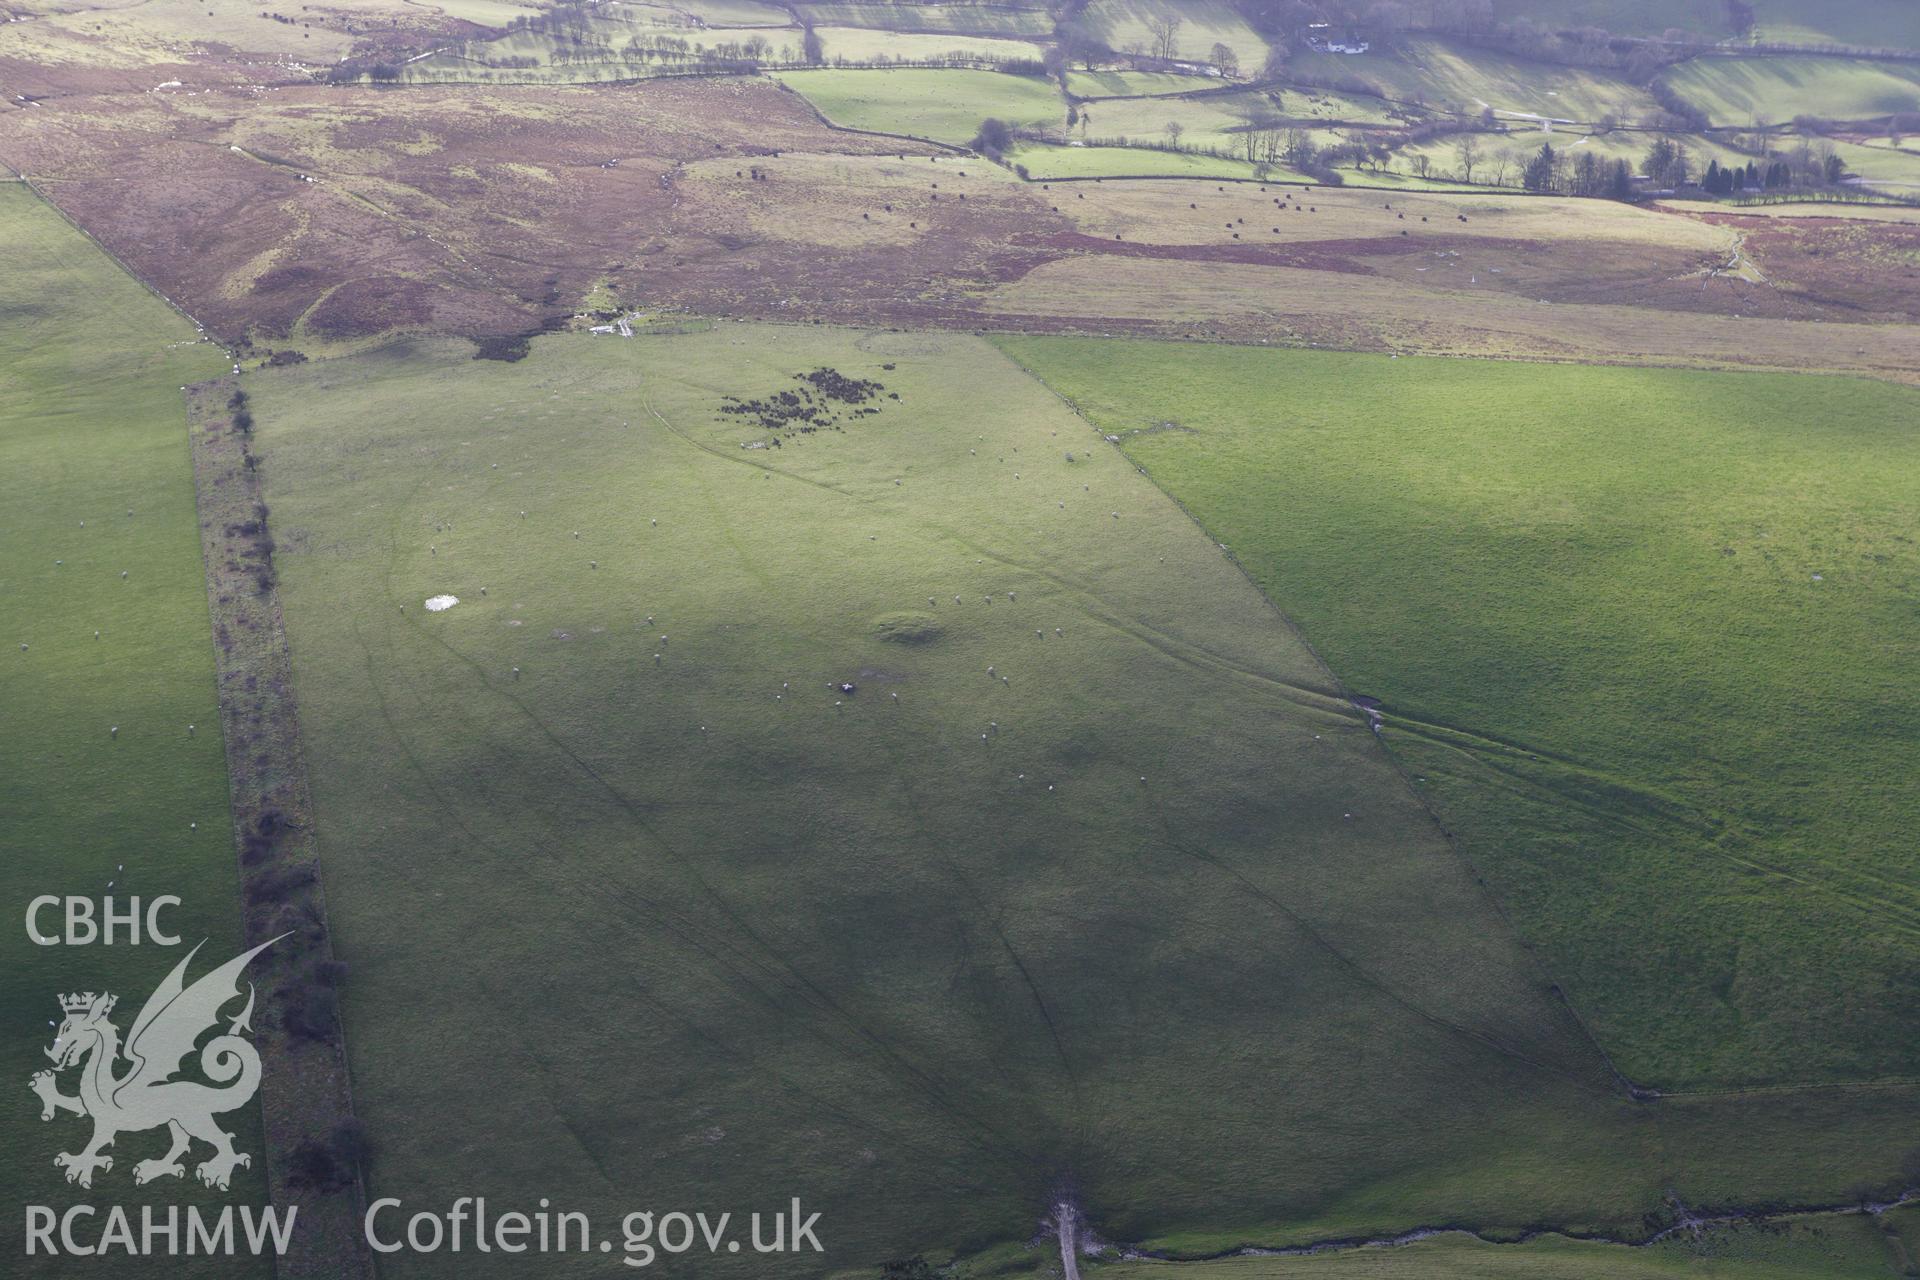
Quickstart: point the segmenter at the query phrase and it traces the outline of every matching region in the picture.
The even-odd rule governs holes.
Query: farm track
[[[1752,834],[1734,824],[1696,812],[1688,804],[1564,758],[1551,758],[1516,745],[1487,739],[1453,727],[1388,715],[1386,724],[1432,744],[1455,750],[1479,766],[1498,773],[1559,803],[1572,805],[1602,821],[1645,835],[1669,834],[1675,827],[1703,840],[1701,847],[1710,855],[1740,869],[1787,880],[1802,888],[1831,896],[1920,939],[1920,909],[1857,893],[1773,863],[1734,854],[1715,845],[1726,837]],[[1648,816],[1640,822],[1616,807],[1599,805],[1579,794],[1584,789],[1632,796],[1635,810]],[[1549,764],[1564,777],[1587,786],[1559,785],[1527,773],[1521,764]],[[1914,888],[1890,877],[1869,877],[1879,892],[1910,896]]]

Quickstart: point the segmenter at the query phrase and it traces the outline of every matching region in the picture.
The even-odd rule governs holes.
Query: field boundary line
[[[791,95],[799,100],[819,123],[831,131],[862,136],[884,138],[937,147],[950,153],[966,156],[976,154],[969,148],[916,135],[864,129],[839,124],[828,118],[820,108],[802,92],[769,75],[764,77],[776,85],[780,91]]]
[[[1564,987],[1516,925],[1492,890],[1478,864],[1463,849],[1459,841],[1414,782],[1410,770],[1382,740],[1379,747],[1405,789],[1471,877],[1480,894],[1510,934],[1526,962],[1587,1041],[1605,1069],[1626,1096],[1645,1101],[1649,1093],[1622,1072],[1583,1016],[1578,1012]],[[1207,525],[1154,475],[1134,462],[1119,443],[1112,445],[1152,485],[1180,510],[1201,534],[1221,549],[1224,557],[1247,582],[1288,632],[1298,641],[1356,715],[1366,720],[1366,708],[1303,632],[1302,628],[1261,586],[1237,555],[1218,542]],[[1084,424],[1104,438],[1107,433],[1098,428],[1074,401],[1009,353],[1001,353],[1041,385]]]
[[[215,342],[202,323],[185,308],[136,271],[109,247],[102,242],[87,228],[70,215],[23,171],[12,170],[15,179],[24,185],[37,199],[143,289],[193,325],[198,335]]]
[[[252,946],[286,934],[265,956],[258,1035],[263,1067],[261,1100],[269,1192],[274,1205],[298,1214],[298,1226],[275,1265],[280,1280],[373,1280],[373,1260],[362,1230],[364,1140],[354,1116],[347,1050],[334,992],[345,970],[332,953],[307,768],[299,732],[290,658],[272,556],[274,547],[245,421],[245,394],[232,376],[190,386],[185,396],[246,940]]]
[[[1572,1228],[1532,1227],[1512,1235],[1485,1235],[1480,1229],[1459,1225],[1428,1225],[1377,1237],[1344,1237],[1305,1244],[1281,1246],[1242,1245],[1212,1253],[1180,1255],[1144,1249],[1127,1249],[1127,1257],[1148,1258],[1174,1265],[1253,1256],[1306,1256],[1405,1246],[1442,1234],[1464,1234],[1489,1247],[1516,1246],[1553,1236],[1580,1242],[1632,1249],[1647,1248],[1682,1232],[1714,1227],[1734,1227],[1775,1222],[1796,1217],[1850,1216],[1861,1215],[1876,1219],[1887,1211],[1920,1201],[1920,1186],[1889,1194],[1886,1199],[1802,1206],[1721,1207],[1699,1215],[1673,1200],[1668,1207],[1679,1209],[1678,1219],[1638,1240]]]

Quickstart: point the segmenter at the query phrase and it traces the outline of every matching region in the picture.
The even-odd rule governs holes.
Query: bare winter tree
[[[1480,158],[1480,148],[1475,134],[1468,133],[1460,136],[1455,145],[1455,153],[1460,169],[1463,181],[1471,183],[1474,169]]]
[[[1178,45],[1177,34],[1183,20],[1178,16],[1171,14],[1160,14],[1149,19],[1147,25],[1152,41],[1153,55],[1157,58],[1170,61],[1178,57]]]

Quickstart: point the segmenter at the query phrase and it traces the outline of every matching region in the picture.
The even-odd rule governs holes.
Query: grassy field
[[[1385,701],[1387,738],[1627,1073],[1665,1088],[1909,1076],[1920,1070],[1915,946],[1920,914],[1908,828],[1920,816],[1919,649],[1905,623],[1920,564],[1911,533],[1920,517],[1914,392],[1850,380],[1490,364],[1055,340],[1003,344],[1110,433],[1235,553],[1353,689]]]
[[[1362,82],[1384,97],[1472,115],[1487,107],[1511,115],[1529,115],[1589,123],[1611,115],[1623,121],[1644,119],[1658,110],[1646,91],[1601,71],[1528,61],[1489,50],[1432,38],[1408,38],[1387,49],[1360,55],[1321,54],[1299,49],[1287,61],[1288,74],[1310,79],[1328,79],[1343,84]]]
[[[1663,81],[1720,126],[1741,126],[1755,120],[1788,121],[1803,115],[1844,121],[1869,119],[1920,110],[1920,65],[1830,57],[1697,58],[1662,73]]]
[[[120,996],[122,1031],[179,956],[154,946],[43,948],[29,943],[21,924],[28,901],[38,895],[134,896],[178,895],[184,903],[165,920],[189,945],[204,938],[216,963],[239,950],[239,899],[181,385],[222,371],[221,354],[16,182],[0,186],[0,614],[7,621],[0,670],[0,897],[11,920],[0,955],[0,1012],[8,1029],[0,1069],[11,1099],[0,1111],[0,1192],[13,1206],[103,1201],[218,1204],[191,1179],[133,1190],[131,1165],[163,1149],[164,1134],[127,1134],[91,1193],[67,1186],[51,1158],[78,1149],[91,1127],[72,1115],[44,1125],[24,1086],[53,1038],[61,992],[110,989]],[[71,1274],[72,1262],[22,1259],[18,1208],[0,1217],[0,1250],[17,1276]],[[251,1109],[224,1118],[256,1161],[236,1191],[257,1201],[264,1194],[257,1114]],[[249,1275],[247,1265],[202,1265],[181,1275]]]
[[[958,33],[1009,38],[1027,37],[1050,38],[1054,27],[1044,7],[1026,8],[972,4],[796,3],[792,11],[817,26],[865,27],[904,32]]]
[[[1164,142],[1168,123],[1177,123],[1181,128],[1181,145],[1192,147],[1230,149],[1242,145],[1247,127],[1279,121],[1284,109],[1261,92],[1177,97],[1123,98],[1082,105],[1083,133],[1089,140],[1119,136]]]
[[[462,346],[426,344],[253,376],[337,941],[357,975],[347,1013],[359,1112],[381,1137],[374,1192],[422,1199],[453,1183],[503,1202],[531,1187],[601,1217],[649,1201],[751,1208],[773,1188],[822,1210],[829,1271],[917,1252],[1023,1241],[1051,1191],[1072,1187],[1101,1232],[1192,1253],[1460,1221],[1510,1230],[1536,1220],[1636,1233],[1670,1187],[1694,1201],[1820,1203],[1888,1180],[1910,1144],[1911,1091],[1661,1104],[1624,1102],[1352,708],[1229,560],[1095,432],[981,341],[956,337],[725,326],[677,337],[544,339],[516,366],[472,362]],[[764,427],[721,411],[725,395],[762,398],[821,366],[884,383],[880,413],[770,447]],[[396,1261],[395,1274],[431,1274],[444,1258]],[[597,1274],[598,1259],[574,1258],[548,1274]],[[462,602],[436,615],[420,602],[445,591]]]
[[[1907,143],[1899,148],[1883,143],[1854,143],[1841,141],[1834,143],[1835,150],[1845,162],[1849,173],[1859,176],[1869,186],[1882,186],[1903,199],[1920,195],[1920,150]]]
[[[1156,48],[1150,23],[1164,16],[1178,17],[1181,24],[1175,35],[1174,57],[1184,61],[1200,63],[1211,61],[1213,45],[1221,43],[1233,50],[1243,75],[1259,74],[1268,56],[1268,45],[1226,0],[1092,0],[1079,15],[1093,35],[1111,49],[1123,51],[1137,42],[1147,53]]]
[[[83,62],[95,66],[129,68],[186,60],[211,43],[287,60],[296,59],[322,64],[336,60],[349,50],[353,40],[343,32],[275,21],[257,9],[228,5],[209,6],[190,0],[154,0],[138,5],[89,7],[21,23],[0,23],[0,56],[55,63]]]
[[[1084,135],[1089,141],[1127,139],[1135,141],[1166,142],[1168,124],[1177,124],[1180,129],[1179,142],[1184,146],[1200,148],[1226,148],[1234,146],[1240,136],[1233,130],[1246,127],[1250,119],[1244,110],[1235,111],[1233,101],[1203,98],[1180,98],[1172,99],[1119,99],[1083,107]]]
[[[991,62],[1039,62],[1045,53],[1043,45],[1027,40],[944,33],[896,32],[856,26],[816,27],[827,61],[871,62],[888,60],[913,62],[955,57]]]
[[[1904,0],[1841,0],[1812,6],[1802,0],[1750,0],[1756,19],[1752,36],[1759,41],[1816,45],[1839,43],[1869,48],[1920,49],[1920,12]],[[1597,26],[1620,35],[1657,37],[1676,28],[1693,37],[1718,41],[1734,38],[1724,0],[1494,0],[1495,17],[1507,21],[1523,18],[1554,28]]]
[[[708,27],[793,27],[793,15],[786,7],[761,0],[675,0],[669,8],[693,15]]]
[[[1810,7],[1799,0],[1753,0],[1757,20],[1754,35],[1761,40],[1819,45],[1834,42],[1875,49],[1891,48],[1912,51],[1920,50],[1920,12],[1902,0],[1838,0],[1834,3]]]
[[[1017,127],[1043,128],[1063,123],[1065,107],[1053,85],[1043,79],[989,71],[904,68],[888,70],[808,70],[776,73],[775,78],[803,95],[832,122],[846,127],[909,135],[962,145],[975,136],[983,120],[993,116]]]
[[[1209,77],[1158,72],[1069,70],[1067,80],[1067,89],[1075,95],[1088,98],[1122,97],[1184,93],[1217,86],[1219,82]]]

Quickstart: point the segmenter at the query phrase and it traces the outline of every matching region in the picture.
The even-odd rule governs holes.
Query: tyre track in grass
[[[1612,1099],[1620,1096],[1617,1090],[1599,1086],[1575,1072],[1542,1061],[1492,1035],[1457,1023],[1431,1010],[1374,974],[1336,945],[1303,916],[1237,868],[1208,851],[1180,840],[1173,833],[1170,823],[1156,801],[1155,814],[1161,828],[1161,846],[1211,868],[1238,883],[1249,895],[1284,918],[1300,935],[1333,959],[1334,963],[1367,988],[1373,990],[1430,1025],[1520,1063],[1536,1071],[1559,1078],[1595,1096]]]
[[[999,906],[990,903],[977,884],[951,859],[939,858],[939,865],[956,881],[984,915],[1003,952],[1019,976],[1050,1041],[1071,1094],[1075,1134],[1067,1162],[1069,1171],[1091,1146],[1092,1122],[1086,1103],[1083,1080],[1070,1055],[1059,1023],[1031,968],[1007,935]],[[933,830],[917,792],[899,765],[897,753],[889,757],[895,780],[915,817],[916,824],[923,832]]]
[[[761,963],[730,948],[724,939],[714,940],[705,927],[653,899],[628,891],[609,891],[603,884],[588,884],[569,861],[558,860],[546,866],[551,875],[567,874],[576,898],[616,902],[631,925],[652,924],[674,935],[680,944],[706,958],[716,976],[731,979],[771,1010],[785,1008],[777,992],[770,991],[740,966]],[[452,803],[419,758],[395,721],[369,645],[360,632],[357,621],[349,621],[365,662],[369,686],[392,741],[413,774],[428,791],[443,820],[460,831],[472,845],[495,855],[494,869],[513,868],[530,895],[551,892],[551,879],[540,881],[524,870],[524,861],[466,821],[464,809]],[[748,1052],[737,1048],[687,1015],[666,1005],[639,983],[633,989],[653,1007],[698,1038],[723,1048],[732,1060],[752,1068],[789,1093],[865,1132],[920,1151],[934,1162],[946,1164],[957,1177],[964,1174],[949,1152],[877,1126],[860,1113],[848,1111]],[[851,1056],[850,1047],[823,1036],[811,1023],[803,1024],[809,1035],[830,1051]],[[417,884],[431,883],[411,876]]]
[[[1389,715],[1386,724],[1428,744],[1451,750],[1476,765],[1518,783],[1524,792],[1576,809],[1603,823],[1647,837],[1671,837],[1676,830],[1697,838],[1699,851],[1740,871],[1784,880],[1802,888],[1834,899],[1909,936],[1920,940],[1920,910],[1867,896],[1774,863],[1729,852],[1716,843],[1727,834],[1753,838],[1751,828],[1692,814],[1690,806],[1654,791],[1559,757],[1541,756],[1442,725]],[[1495,757],[1518,755],[1552,761],[1560,770],[1596,787],[1630,795],[1647,816],[1643,820],[1588,800],[1571,788],[1557,787]],[[1862,873],[1862,877],[1895,894],[1910,894],[1912,887],[1892,879]]]

